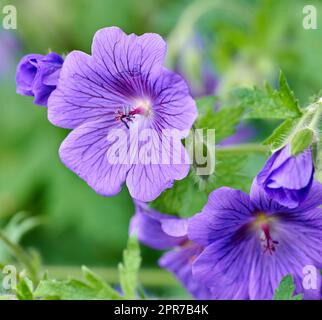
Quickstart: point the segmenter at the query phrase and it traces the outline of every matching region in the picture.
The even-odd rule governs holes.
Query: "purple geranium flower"
[[[162,214],[147,206],[145,203],[136,201],[135,204],[136,208],[136,212],[131,220],[130,227],[130,233],[135,233],[140,241],[146,245],[159,250],[174,248],[162,256],[159,261],[160,266],[175,274],[177,278],[190,293],[197,299],[210,299],[210,290],[205,286],[197,282],[192,275],[192,262],[203,250],[202,246],[192,243],[187,236],[187,231],[188,219],[181,219],[170,215]]]
[[[264,189],[268,196],[284,206],[291,208],[295,208],[302,202],[303,202],[308,195],[313,182],[314,166],[313,164],[311,148],[306,149],[305,151],[297,155],[291,155],[290,145],[287,145],[276,152],[270,157],[257,177],[258,184]]]
[[[125,181],[132,197],[144,201],[150,201],[156,198],[163,190],[172,186],[174,180],[179,180],[185,177],[189,170],[189,164],[181,162],[177,164],[138,163],[122,161],[115,163],[109,159],[117,142],[122,151],[115,151],[123,157],[134,148],[136,154],[146,145],[139,143],[137,151],[129,132],[132,127],[136,127],[140,133],[145,129],[154,130],[154,139],[149,153],[158,154],[163,129],[176,129],[182,133],[181,139],[187,135],[197,115],[195,103],[189,94],[187,85],[180,76],[162,66],[166,52],[166,44],[158,34],[145,34],[141,36],[127,35],[119,28],[113,27],[99,30],[94,37],[91,56],[76,50],[67,56],[63,66],[57,89],[50,97],[48,115],[50,121],[60,127],[74,129],[60,147],[60,156],[64,164],[88,183],[97,193],[108,196],[117,194]],[[114,139],[112,143],[107,138],[115,129],[123,131],[126,139]],[[184,147],[180,145],[180,153],[185,153]]]
[[[49,55],[31,54],[27,55],[22,58],[17,68],[16,77],[17,93],[24,95],[35,96],[34,103],[43,106],[47,106],[48,99],[51,94],[56,88],[62,66],[64,61],[62,57],[52,51]]]
[[[240,191],[225,187],[215,190],[210,194],[208,202],[201,212],[189,220],[188,233],[189,239],[205,248],[193,264],[193,273],[195,277],[212,288],[212,296],[216,299],[272,299],[274,291],[283,277],[290,274],[294,277],[297,293],[304,292],[306,298],[320,298],[321,286],[319,271],[322,267],[322,209],[317,207],[322,204],[322,186],[319,182],[314,183],[308,196],[299,207],[291,209],[282,206],[267,196],[254,179],[250,196]],[[316,268],[317,278],[316,289],[303,288],[302,283],[304,275],[302,269],[307,266],[312,266]]]

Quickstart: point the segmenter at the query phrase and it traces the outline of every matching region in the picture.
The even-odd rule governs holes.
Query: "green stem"
[[[145,286],[156,287],[175,287],[179,286],[178,283],[172,275],[164,270],[158,269],[145,269],[140,269],[139,275],[139,279],[141,284]],[[82,275],[81,269],[79,267],[67,266],[45,266],[43,270],[47,270],[51,278],[64,279],[68,276],[80,278]],[[119,284],[119,274],[117,268],[95,267],[90,267],[91,270],[96,273],[103,277],[108,283],[113,284]]]
[[[1,231],[0,232],[0,239],[3,243],[7,245],[7,246],[18,261],[19,263],[25,267],[28,273],[28,274],[33,282],[37,282],[37,273],[31,261],[29,256],[18,244],[14,243]]]
[[[216,154],[239,153],[255,153],[266,154],[269,150],[267,147],[261,144],[255,143],[248,143],[246,144],[233,145],[223,146],[217,146],[216,149]]]

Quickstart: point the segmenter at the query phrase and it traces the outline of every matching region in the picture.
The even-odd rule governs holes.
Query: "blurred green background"
[[[317,30],[306,30],[302,27],[304,0],[242,0],[238,1],[142,0],[0,0],[0,9],[9,3],[17,7],[17,30],[5,30],[0,27],[0,222],[3,228],[17,212],[26,212],[38,225],[22,238],[22,245],[37,248],[45,265],[74,266],[84,264],[91,266],[115,267],[120,260],[128,235],[128,222],[135,209],[125,187],[119,196],[107,198],[97,195],[76,175],[63,166],[58,157],[58,147],[69,131],[52,126],[47,120],[46,109],[33,105],[31,98],[19,96],[15,92],[15,67],[20,58],[26,53],[38,53],[45,54],[51,50],[63,55],[75,49],[89,53],[93,35],[99,28],[115,25],[130,33],[156,32],[168,39],[169,51],[168,66],[181,72],[186,78],[194,92],[203,92],[205,68],[219,82],[217,93],[224,93],[234,86],[262,84],[265,80],[275,84],[280,68],[284,71],[292,87],[304,106],[322,87],[322,5],[320,1],[310,1],[317,9]],[[143,266],[155,268],[160,253],[143,247]],[[259,138],[267,136],[275,123],[254,123]],[[248,171],[253,176],[264,160],[259,158],[254,166],[248,165]],[[30,226],[22,226],[20,234]]]

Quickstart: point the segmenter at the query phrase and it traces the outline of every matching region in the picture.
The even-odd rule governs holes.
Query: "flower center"
[[[268,252],[271,256],[276,250],[276,246],[279,242],[274,240],[273,239],[271,235],[271,223],[273,219],[272,217],[269,217],[263,213],[259,213],[255,221],[255,226],[257,230],[259,229],[261,233],[261,235],[260,239],[263,246],[264,251],[262,252],[264,253]]]
[[[122,110],[118,109],[116,115],[115,120],[117,121],[121,121],[129,130],[129,123],[133,122],[133,121],[136,117],[137,116],[142,116],[147,117],[151,115],[152,111],[152,105],[150,100],[148,99],[137,99],[139,100],[135,100],[132,107],[123,107]]]

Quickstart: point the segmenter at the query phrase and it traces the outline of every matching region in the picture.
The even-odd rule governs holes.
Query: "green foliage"
[[[280,73],[279,84],[279,89],[275,91],[267,82],[262,89],[255,87],[251,89],[247,88],[234,90],[234,95],[241,101],[241,105],[245,107],[246,111],[246,117],[253,119],[287,119],[289,118],[294,119],[300,117],[302,114],[298,101],[295,97],[289,86],[283,73]]]
[[[158,211],[164,213],[172,215],[176,215],[182,217],[187,217],[191,216],[201,210],[203,206],[207,201],[207,195],[208,193],[204,190],[200,190],[200,189],[197,183],[194,179],[194,175],[191,171],[190,174],[184,179],[180,181],[176,181],[171,189],[168,189],[161,194],[157,199],[149,204]]]
[[[84,276],[87,281],[81,281],[76,279],[60,280],[48,279],[50,280],[41,280],[34,294],[35,298],[48,299],[73,300],[101,300],[120,299],[124,298],[121,296],[105,282],[99,278],[99,276],[86,269],[83,268],[83,272]],[[89,271],[92,274],[89,277]]]
[[[240,122],[243,116],[244,108],[242,105],[235,107],[219,107],[219,110],[215,112],[215,104],[218,98],[211,96],[206,96],[208,97],[203,97],[196,100],[199,114],[195,126],[196,128],[205,129],[215,129],[216,143],[218,143],[225,138],[230,136],[234,134],[236,127]]]
[[[141,261],[139,245],[136,237],[130,237],[128,241],[127,249],[124,250],[123,255],[123,263],[120,263],[119,266],[120,282],[122,291],[123,291],[124,295],[127,299],[135,299],[136,295],[136,291],[138,286],[138,272],[140,267]]]
[[[291,141],[291,151],[292,155],[296,155],[302,152],[306,149],[312,144],[314,136],[314,132],[310,129],[309,128],[305,128],[300,131],[296,132],[294,136]]]
[[[302,300],[303,296],[303,294],[298,294],[300,295],[293,296],[295,290],[295,286],[292,275],[286,275],[281,281],[278,287],[275,291],[274,296],[274,300]]]
[[[161,212],[182,217],[189,217],[200,211],[207,202],[209,193],[215,189],[223,186],[227,186],[248,191],[251,183],[251,177],[246,176],[242,171],[244,165],[247,159],[247,155],[241,155],[238,151],[234,152],[230,150],[224,150],[216,149],[216,162],[215,173],[209,176],[197,176],[193,169],[185,179],[175,182],[172,188],[165,191],[154,201],[149,205],[160,212]]]
[[[46,278],[41,280],[34,293],[35,298],[48,299],[77,300],[109,300],[132,299],[136,299],[136,295],[138,287],[138,276],[141,260],[139,246],[137,239],[135,237],[131,237],[128,241],[127,249],[124,250],[123,257],[123,262],[119,266],[120,283],[123,295],[119,293],[108,284],[98,275],[86,267],[82,266],[82,271],[84,280],[72,279],[62,280],[50,279]]]
[[[298,119],[286,119],[281,125],[276,128],[273,132],[263,143],[265,145],[269,145],[272,150],[276,150],[282,147],[285,143],[287,139],[298,122]]]
[[[34,299],[33,292],[33,284],[31,280],[28,277],[24,276],[19,276],[19,280],[16,287],[16,295],[19,300],[32,300]]]

